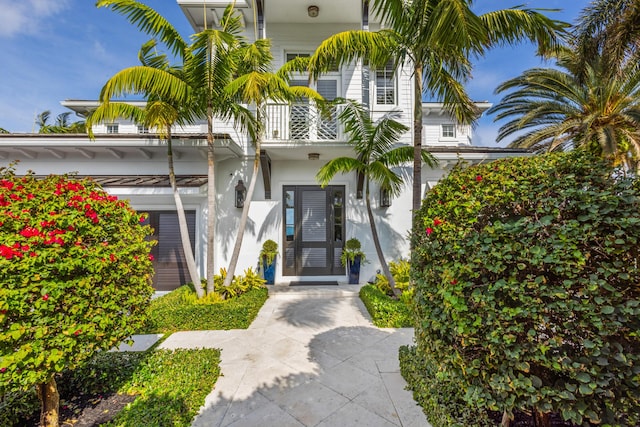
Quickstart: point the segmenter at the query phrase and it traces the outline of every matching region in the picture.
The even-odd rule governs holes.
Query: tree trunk
[[[503,413],[503,414],[500,426],[503,427],[510,427],[511,423],[511,419],[506,410]]]
[[[422,199],[422,180],[421,176],[422,158],[422,96],[423,84],[422,79],[423,69],[421,65],[416,64],[414,72],[414,112],[413,125],[414,137],[413,135],[414,153],[413,182],[412,219],[420,208]]]
[[[175,201],[180,233],[181,241],[185,257],[190,278],[194,286],[198,298],[202,298],[204,294],[195,262],[190,240],[185,212],[177,186],[174,167],[172,149],[172,140],[171,125],[167,126],[167,147],[169,174],[170,183]]]
[[[37,386],[37,391],[38,397],[41,403],[41,410],[40,423],[41,427],[59,427],[59,395],[54,377],[52,375],[47,383],[42,383]]]
[[[381,264],[382,271],[388,281],[395,298],[397,298],[401,293],[396,287],[395,281],[391,273],[381,248],[372,210],[370,202],[369,179],[367,176],[366,181],[365,199],[368,217],[369,218],[373,241],[378,258]]]
[[[533,412],[534,424],[537,427],[551,427],[551,422],[550,417],[548,413],[543,413],[534,408],[532,412]]]
[[[215,179],[215,172],[214,168],[215,160],[214,145],[212,107],[208,105],[207,112],[207,124],[208,128],[207,141],[208,148],[207,153],[207,164],[208,168],[207,172],[208,178],[207,205],[207,245],[206,268],[207,283],[206,288],[207,294],[214,292],[214,252],[215,242],[214,238],[215,232],[215,216],[216,202]]]
[[[232,282],[236,270],[243,239],[244,233],[248,220],[249,210],[257,179],[259,173],[260,153],[260,136],[258,136],[255,145],[255,153],[253,165],[253,170],[251,180],[246,194],[241,217],[231,258],[229,264],[223,286],[229,286]]]

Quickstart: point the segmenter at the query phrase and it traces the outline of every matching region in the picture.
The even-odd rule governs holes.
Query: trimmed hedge
[[[374,285],[365,285],[360,290],[359,295],[372,318],[374,325],[383,328],[398,328],[413,327],[413,320],[410,308],[403,299],[397,300],[391,298]]]
[[[640,224],[640,196],[636,182],[622,178],[602,160],[578,151],[570,153],[504,160],[469,168],[458,167],[429,193],[416,217],[413,232],[412,276],[415,281],[417,355],[422,359],[432,359],[438,368],[467,391],[464,399],[472,407],[509,413],[534,409],[541,419],[554,412],[579,425],[585,422],[614,425],[636,425],[640,420]]]
[[[494,427],[494,423],[489,419],[485,411],[480,411],[469,406],[464,399],[464,390],[456,379],[448,376],[446,372],[439,370],[435,361],[426,354],[417,352],[415,346],[401,346],[399,352],[401,374],[407,382],[409,389],[413,391],[414,400],[421,406],[431,425],[435,427]]]
[[[214,330],[247,329],[256,316],[258,312],[268,297],[268,290],[264,288],[254,288],[237,297],[217,303],[208,304],[188,303],[190,294],[195,293],[189,286],[185,285],[168,294],[156,299],[151,302],[151,307],[149,311],[149,319],[142,333],[171,333],[184,330]]]

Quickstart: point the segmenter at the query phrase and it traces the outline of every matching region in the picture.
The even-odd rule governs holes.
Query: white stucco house
[[[336,156],[353,155],[338,122],[320,118],[310,104],[284,105],[270,104],[268,108],[267,131],[261,154],[261,173],[252,203],[238,270],[257,266],[261,245],[267,238],[278,242],[280,252],[275,279],[280,283],[295,281],[347,281],[346,269],[340,265],[340,255],[344,242],[354,236],[360,240],[370,262],[362,267],[361,280],[370,279],[380,267],[372,242],[363,199],[358,197],[358,183],[355,175],[338,175],[327,188],[319,188],[315,176],[322,165]],[[60,135],[16,134],[0,135],[0,163],[6,164],[19,159],[18,172],[32,170],[39,175],[73,172],[96,179],[112,194],[130,200],[135,209],[148,212],[159,242],[154,251],[156,267],[155,287],[159,290],[172,289],[189,280],[182,259],[174,202],[169,186],[166,147],[149,130],[130,122],[122,121],[95,126],[96,139],[92,142],[84,135]],[[325,0],[321,2],[281,0],[236,0],[236,6],[244,18],[247,38],[266,37],[271,39],[276,68],[292,57],[311,54],[322,40],[335,32],[362,28],[379,29],[381,24],[367,15],[363,0]],[[249,182],[254,151],[248,137],[230,124],[216,122],[216,158],[217,226],[215,254],[216,271],[228,264],[241,212],[235,205],[235,188],[240,181]],[[408,70],[379,70],[366,73],[361,64],[355,63],[326,74],[314,86],[326,98],[342,97],[362,101],[370,107],[375,117],[391,110],[399,111],[403,122],[411,127],[414,94]],[[174,159],[180,192],[186,209],[198,266],[203,277],[205,273],[207,203],[206,124],[174,129]],[[423,143],[440,161],[438,169],[422,168],[422,192],[427,191],[460,159],[478,163],[525,153],[519,150],[473,146],[472,128],[457,125],[438,103],[424,103]],[[373,204],[382,245],[388,261],[408,255],[408,234],[411,224],[411,164],[399,172],[406,176],[406,191],[384,207],[375,188]],[[195,31],[216,24],[229,0],[176,0]],[[61,103],[81,116],[98,104],[94,101],[68,100]],[[491,106],[486,102],[477,102],[478,109],[483,112]],[[413,144],[408,131],[401,143]],[[306,76],[300,76],[298,84],[306,84]]]

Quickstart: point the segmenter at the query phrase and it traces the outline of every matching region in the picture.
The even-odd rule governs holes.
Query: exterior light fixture
[[[320,154],[318,153],[309,153],[308,155],[308,159],[311,160],[318,160],[320,156]]]
[[[381,188],[380,191],[380,207],[387,207],[391,206],[391,195],[389,190],[385,188]]]
[[[319,7],[315,5],[312,5],[308,7],[308,16],[312,18],[316,18],[318,16],[319,12]]]
[[[235,187],[235,207],[238,208],[243,208],[246,195],[246,188],[244,185],[242,180],[238,180],[238,184]]]

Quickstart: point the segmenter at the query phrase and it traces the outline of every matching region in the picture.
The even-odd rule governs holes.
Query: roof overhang
[[[443,102],[423,102],[422,107],[424,116],[435,115],[444,115],[448,113]],[[487,101],[475,101],[474,104],[477,110],[478,117],[482,115],[486,111],[491,108],[493,104]]]

